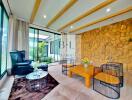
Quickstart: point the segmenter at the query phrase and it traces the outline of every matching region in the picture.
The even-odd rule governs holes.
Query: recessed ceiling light
[[[112,9],[108,8],[107,7],[106,12],[110,12],[111,10]]]
[[[45,15],[43,15],[43,17],[45,20],[47,16]]]
[[[70,26],[71,30],[73,27],[74,26]]]

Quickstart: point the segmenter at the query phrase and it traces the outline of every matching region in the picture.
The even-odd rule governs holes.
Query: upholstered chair
[[[29,73],[33,71],[33,69],[31,65],[29,64],[31,64],[31,60],[25,60],[25,51],[13,51],[15,52],[10,52],[12,64],[12,70],[11,71],[13,75],[24,75]]]

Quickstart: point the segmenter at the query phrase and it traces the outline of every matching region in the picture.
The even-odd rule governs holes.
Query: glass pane
[[[49,49],[50,51],[49,46],[50,48],[49,44],[49,40],[52,38],[53,34],[45,31],[39,30],[39,45],[38,49],[39,57],[40,61],[46,63],[51,63],[53,59],[52,57],[53,56],[49,54]]]
[[[34,51],[34,60],[37,61],[38,59],[38,55],[37,57],[38,54],[37,49],[38,51],[37,46],[38,40],[38,36],[37,31],[39,30],[34,29],[34,44],[33,42],[34,48],[33,47]]]
[[[55,62],[53,61],[58,61],[60,58],[60,35],[56,35],[53,33],[47,32],[42,30],[36,29],[29,29],[29,46],[30,58],[34,58],[35,61],[38,60],[41,62],[48,63]]]
[[[55,52],[56,58],[55,56],[57,62],[58,61],[60,60],[60,46],[61,40],[60,35],[55,35]]]
[[[34,40],[34,29],[31,29],[30,27],[29,32],[29,59],[32,59],[33,61],[33,56],[34,52],[33,48],[34,44],[33,46]]]
[[[7,63],[6,65],[7,59],[7,40],[8,36],[7,38],[8,32],[8,18],[5,12],[4,11],[3,24],[3,28],[2,32],[3,30],[2,39],[2,54],[1,52],[2,56],[1,67],[1,73],[3,73],[6,69],[6,67]]]
[[[56,61],[55,60],[54,49],[54,45],[55,47],[53,40],[54,42],[54,34],[52,33],[48,33],[50,34],[48,40],[47,38],[48,46],[48,57],[52,58],[52,62]]]
[[[29,58],[33,60],[37,61],[37,40],[38,42],[37,37],[37,30],[33,29],[34,28],[29,28]]]
[[[0,7],[0,31],[1,29],[1,5]]]
[[[1,28],[1,6],[0,6],[0,32],[3,29]],[[0,66],[0,70],[1,72],[0,72],[0,76],[2,73],[4,69],[2,69],[2,67]],[[0,37],[0,39],[2,38]],[[0,48],[1,48],[1,47]],[[2,71],[1,70],[2,70]]]

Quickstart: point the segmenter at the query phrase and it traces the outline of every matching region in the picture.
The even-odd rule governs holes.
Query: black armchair
[[[10,52],[12,64],[12,70],[11,71],[13,75],[25,75],[32,72],[33,70],[32,66],[30,65],[32,61],[30,60],[25,60],[25,51],[23,50],[24,51],[20,51]]]

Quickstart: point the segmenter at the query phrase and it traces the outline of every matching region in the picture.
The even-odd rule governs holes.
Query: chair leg
[[[62,66],[62,74],[67,75],[67,68],[66,68]]]
[[[121,81],[120,83],[120,87],[123,87],[124,81],[124,80],[123,76],[120,76],[120,81]]]
[[[67,68],[65,68],[65,73],[67,77]]]
[[[63,65],[62,67],[62,74],[63,72]]]
[[[63,75],[65,70],[63,66],[62,65],[62,73]]]
[[[94,89],[94,77],[93,79],[93,91]]]

